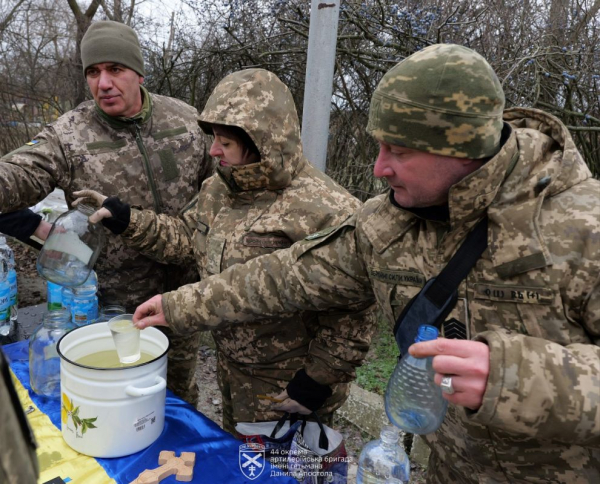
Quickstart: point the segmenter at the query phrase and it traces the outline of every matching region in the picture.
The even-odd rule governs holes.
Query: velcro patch
[[[329,234],[331,233],[338,228],[337,226],[333,226],[315,233],[311,234],[306,237],[305,236],[305,240],[313,240],[324,237]]]
[[[269,235],[267,236],[245,235],[242,241],[243,245],[249,247],[276,248],[286,248],[291,247],[292,241],[286,237],[282,236],[275,236]]]
[[[465,324],[455,318],[450,319],[445,321],[442,325],[442,334],[444,338],[451,339],[456,339],[465,340],[470,339],[468,334],[468,330]]]
[[[196,229],[201,233],[204,235],[207,235],[210,229],[209,226],[200,221],[197,221],[197,225]]]
[[[426,279],[424,275],[415,272],[391,270],[375,268],[369,268],[369,276],[373,279],[387,283],[420,287],[424,286]]]
[[[551,304],[553,300],[553,292],[551,289],[536,287],[501,285],[475,284],[475,299],[483,299],[518,303],[537,304]]]

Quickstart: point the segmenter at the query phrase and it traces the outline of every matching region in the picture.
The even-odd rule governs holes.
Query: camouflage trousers
[[[179,397],[196,407],[198,400],[198,389],[196,377],[196,370],[198,358],[198,353],[200,345],[200,332],[184,335],[176,335],[168,328],[160,328],[168,337],[170,342],[170,346],[168,355],[167,384],[167,388]]]

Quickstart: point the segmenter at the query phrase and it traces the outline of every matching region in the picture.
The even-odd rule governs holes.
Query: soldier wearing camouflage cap
[[[425,438],[431,449],[427,480],[431,483],[480,483],[555,482],[579,484],[600,482],[600,275],[600,181],[594,180],[565,126],[557,118],[536,109],[519,108],[502,111],[503,95],[495,75],[480,55],[457,45],[434,45],[414,54],[391,69],[378,86],[370,111],[369,130],[381,146],[374,173],[388,180],[391,192],[368,200],[355,216],[338,227],[315,234],[289,248],[235,267],[197,283],[149,300],[135,311],[137,326],[168,324],[176,332],[205,329],[296,310],[327,310],[376,301],[391,323],[430,278],[437,276],[465,239],[466,234],[486,215],[488,219],[487,248],[458,288],[458,299],[447,319],[463,326],[467,339],[444,339],[412,345],[410,352],[417,357],[432,356],[438,385],[445,374],[451,377],[448,414],[439,430]],[[247,285],[245,280],[258,278],[261,285]],[[192,315],[179,308],[196,306]]]
[[[359,201],[310,164],[303,154],[298,119],[292,96],[287,87],[272,73],[263,69],[248,69],[228,75],[217,85],[200,116],[200,124],[206,132],[215,135],[210,153],[218,159],[217,174],[204,182],[196,202],[179,218],[157,215],[151,211],[131,210],[131,216],[121,222],[126,228],[122,235],[127,244],[158,260],[183,264],[196,263],[203,279],[232,266],[287,247],[314,232],[342,222],[361,206]],[[341,406],[348,394],[350,381],[355,377],[355,370],[366,354],[375,325],[375,315],[368,305],[358,304],[333,313],[291,312],[272,317],[259,316],[242,324],[216,329],[212,333],[217,346],[218,366],[218,381],[223,397],[223,428],[233,434],[237,423],[279,420],[282,411],[309,413],[315,410],[325,422],[331,423],[333,411]],[[193,318],[197,307],[191,302],[179,309]],[[104,203],[104,196],[83,191],[81,197],[92,196],[97,205]],[[120,219],[119,215],[101,209],[97,215]],[[259,288],[262,282],[257,279],[247,283]],[[272,399],[283,401],[275,405]]]
[[[198,111],[180,100],[151,94],[142,86],[144,71],[143,59],[136,33],[126,25],[110,21],[92,23],[81,41],[83,71],[94,100],[86,101],[48,125],[31,141],[0,159],[0,231],[26,241],[33,234],[44,240],[51,226],[39,216],[21,208],[34,205],[58,187],[64,190],[67,203],[71,207],[75,191],[86,188],[115,192],[133,205],[174,216],[186,206],[196,194],[202,182],[212,172],[212,165],[205,153],[205,138],[197,123]],[[95,268],[98,276],[101,304],[121,304],[130,310],[152,295],[197,280],[197,271],[158,263],[126,247],[119,238],[107,231],[107,242]],[[169,388],[193,404],[198,396],[194,380],[197,344],[188,337],[173,337],[169,357]]]

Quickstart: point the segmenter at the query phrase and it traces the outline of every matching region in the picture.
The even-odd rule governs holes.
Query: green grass
[[[361,367],[357,369],[357,375],[356,384],[364,389],[384,396],[388,381],[396,365],[399,352],[389,324],[380,316],[377,330],[373,338],[370,350],[364,363]]]

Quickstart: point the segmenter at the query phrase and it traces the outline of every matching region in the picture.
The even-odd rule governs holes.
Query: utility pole
[[[304,97],[301,139],[305,155],[316,167],[325,172],[328,140],[334,66],[339,15],[339,0],[315,0],[311,0],[311,7],[305,87]]]

